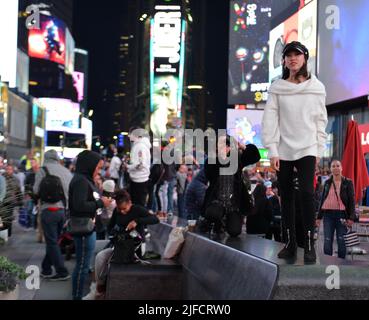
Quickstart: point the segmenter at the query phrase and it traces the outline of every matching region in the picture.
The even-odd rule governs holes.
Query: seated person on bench
[[[113,213],[112,217],[108,226],[108,233],[111,234],[117,230],[130,231],[136,230],[140,234],[143,239],[144,237],[144,229],[146,225],[151,225],[159,223],[159,219],[155,216],[151,215],[147,209],[141,206],[133,205],[129,193],[124,190],[116,192],[115,196],[116,206],[117,206]],[[110,245],[108,248],[98,253],[95,260],[96,286],[91,286],[91,292],[82,300],[94,300],[104,295],[106,284],[108,265],[113,253],[113,249]]]

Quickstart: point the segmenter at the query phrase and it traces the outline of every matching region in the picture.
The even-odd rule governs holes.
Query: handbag
[[[72,217],[74,216],[70,217],[67,223],[67,232],[74,236],[82,236],[90,234],[94,231],[95,227],[95,223],[94,222],[91,218],[81,217]]]
[[[136,250],[140,247],[140,243],[137,243],[137,239],[132,238],[128,233],[124,232],[117,235],[114,241],[114,246],[113,255],[110,263],[117,264],[133,264],[137,262],[136,255]]]
[[[359,245],[360,243],[360,241],[358,235],[356,231],[352,231],[352,230],[348,228],[347,231],[347,233],[343,236],[344,238],[345,244],[347,248]]]
[[[188,229],[186,229],[179,227],[175,227],[171,232],[169,236],[168,242],[164,251],[163,255],[165,259],[172,259],[176,257],[181,251],[183,245],[185,241],[184,234]]]

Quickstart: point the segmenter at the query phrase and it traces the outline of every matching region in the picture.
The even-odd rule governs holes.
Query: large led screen
[[[369,61],[368,57],[369,47],[369,21],[368,17],[369,7],[369,0],[319,0],[319,58],[318,75],[320,80],[325,84],[327,92],[327,104],[332,104],[363,96],[368,95],[369,91]]]
[[[181,5],[177,5],[181,1],[172,1],[165,6],[162,0],[156,1],[154,18],[151,21],[150,60],[150,84],[151,110],[150,127],[155,137],[165,136],[168,128],[178,128],[182,126],[182,108],[185,50],[186,21],[182,17]]]
[[[254,144],[259,148],[263,148],[261,130],[262,126],[261,126],[263,115],[263,110],[253,110],[255,109],[244,110],[228,109],[227,120],[227,133],[241,143],[246,144]]]
[[[40,29],[31,29],[29,32],[29,56],[35,58],[46,59],[60,64],[65,65],[66,59],[66,27],[64,23],[60,20],[50,16],[40,15]]]
[[[268,73],[268,68],[269,46],[268,46],[270,26],[272,16],[271,9],[271,0],[255,0],[251,1],[231,1],[229,62],[228,91],[228,104],[232,105],[241,104],[253,104],[267,101],[267,92],[269,88]]]
[[[46,110],[46,131],[66,131],[75,129],[79,129],[79,123],[80,113],[79,104],[66,99],[48,98],[42,98],[38,100]]]
[[[308,62],[308,69],[311,73],[316,74],[317,38],[317,1],[313,0],[282,23],[270,31],[270,41],[269,45],[270,49],[269,66],[269,81],[272,82],[282,76],[283,69],[282,60],[282,53],[285,45],[293,41],[299,41],[305,45],[309,50],[310,58]]]
[[[17,52],[18,26],[18,0],[1,0],[0,3],[0,80],[4,82],[8,82],[10,88],[16,87]]]

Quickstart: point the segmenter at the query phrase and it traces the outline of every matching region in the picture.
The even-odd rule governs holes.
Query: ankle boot
[[[308,231],[308,233],[307,237],[305,241],[304,262],[307,263],[316,263],[316,253],[314,245],[314,234],[310,231]]]
[[[297,253],[297,249],[296,236],[294,232],[294,230],[291,234],[290,229],[287,229],[287,241],[286,245],[278,254],[278,258],[281,259],[290,259],[296,257]]]

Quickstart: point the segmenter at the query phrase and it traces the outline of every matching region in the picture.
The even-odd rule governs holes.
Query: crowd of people
[[[333,160],[329,168],[317,170],[325,145],[327,117],[324,100],[325,96],[324,86],[315,77],[307,72],[308,51],[300,42],[287,44],[283,52],[284,66],[283,78],[273,83],[263,117],[263,143],[270,151],[271,168],[260,170],[255,165],[261,160],[257,147],[251,144],[243,145],[226,135],[218,136],[215,162],[210,162],[206,154],[200,162],[196,157],[196,150],[191,154],[180,153],[179,159],[170,163],[153,158],[153,146],[149,138],[141,128],[132,128],[129,134],[131,149],[129,155],[124,153],[124,149],[111,146],[105,156],[89,151],[82,152],[73,163],[63,164],[55,150],[47,151],[41,168],[30,151],[17,166],[0,158],[0,190],[1,214],[0,229],[6,230],[11,238],[15,209],[19,207],[19,216],[25,226],[37,228],[40,241],[45,241],[46,249],[41,276],[55,282],[70,279],[69,271],[65,268],[60,239],[68,228],[65,223],[67,219],[76,223],[73,228],[79,227],[80,231],[69,238],[75,248],[76,262],[72,277],[73,283],[73,299],[79,300],[84,297],[83,289],[90,270],[95,269],[91,291],[85,299],[93,299],[103,294],[106,277],[106,266],[112,254],[110,237],[113,231],[137,231],[141,239],[145,239],[145,226],[158,223],[160,219],[175,215],[184,220],[198,220],[198,232],[221,234],[226,233],[231,237],[238,237],[244,229],[249,235],[259,235],[271,240],[285,243],[285,248],[277,255],[282,260],[296,257],[297,246],[304,248],[304,259],[306,263],[316,263],[316,254],[314,244],[317,228],[324,219],[324,254],[333,255],[333,235],[337,234],[338,256],[345,259],[346,253],[344,235],[355,221],[355,201],[352,181],[342,176],[342,166],[339,160]],[[160,155],[167,154],[174,155],[175,139],[161,146]],[[234,171],[228,172],[230,164],[225,161],[232,153],[237,164]],[[105,248],[95,257],[96,240],[107,242]],[[92,228],[83,222],[92,220]]]

